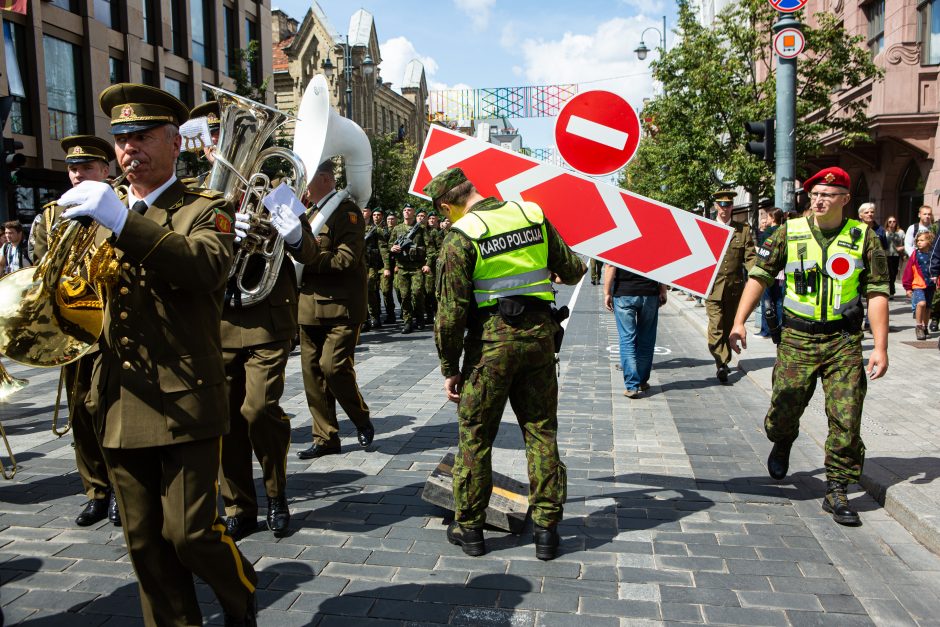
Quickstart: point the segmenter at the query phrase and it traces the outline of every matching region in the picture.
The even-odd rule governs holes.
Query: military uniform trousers
[[[402,310],[402,317],[405,322],[423,318],[425,301],[424,290],[424,275],[420,268],[408,269],[399,266],[396,271],[395,278],[395,287],[398,292]]]
[[[381,317],[381,304],[383,268],[368,268],[368,281],[367,285],[368,309],[369,318],[379,320]]]
[[[92,416],[85,406],[85,399],[90,389],[94,356],[85,356],[79,360],[63,367],[64,384],[67,396],[75,451],[76,466],[80,476],[86,496],[89,500],[106,499],[111,483],[103,453],[95,430]]]
[[[230,431],[222,439],[222,476],[221,489],[226,515],[256,517],[258,510],[257,499],[253,476],[252,453],[256,456],[261,466],[266,495],[270,497],[283,496],[286,490],[286,462],[290,443],[291,427],[289,418],[278,403],[284,391],[285,371],[291,347],[290,339],[238,350],[222,350],[229,389]]]
[[[312,416],[313,443],[339,447],[340,442],[336,407],[337,401],[358,430],[371,424],[369,409],[359,390],[354,367],[354,352],[359,336],[359,324],[353,325],[301,325],[300,340],[303,380],[308,406]]]
[[[720,300],[706,300],[705,304],[708,321],[707,337],[709,350],[713,357],[717,367],[728,364],[732,358],[729,343],[729,336],[734,323],[734,319],[741,296],[741,291],[726,288]]]
[[[243,557],[231,538],[224,534],[225,528],[218,516],[217,497],[221,447],[221,437],[215,437],[167,446],[126,449],[104,448],[104,454],[112,473],[124,530],[125,541],[139,582],[143,618],[146,625],[203,625],[193,577],[194,573],[212,588],[226,613],[243,617],[258,580],[251,563]]]
[[[860,332],[820,335],[808,334],[785,328],[778,348],[777,361],[773,370],[773,388],[770,408],[765,418],[765,431],[772,442],[793,440],[798,435],[800,418],[815,391],[817,377],[822,380],[829,431],[825,446],[825,466],[827,479],[845,483],[859,481],[864,460],[865,447],[860,434],[863,403],[868,387],[863,365]]]
[[[383,270],[380,282],[380,289],[386,313],[389,318],[395,318],[394,288],[394,270],[386,277]]]
[[[430,273],[424,275],[425,309],[426,318],[429,320],[436,314],[437,305],[436,298],[436,286],[435,282],[436,272],[432,266]]]
[[[482,528],[492,491],[492,448],[507,400],[511,404],[524,438],[529,480],[529,499],[534,523],[547,527],[553,526],[562,519],[567,490],[566,468],[560,460],[557,443],[557,400],[558,390],[552,337],[493,342],[475,341],[467,347],[458,412],[458,430],[459,450],[455,460],[453,486],[456,521],[468,528]]]
[[[592,258],[590,261],[590,271],[592,283],[596,283],[601,281],[602,277],[604,262]]]

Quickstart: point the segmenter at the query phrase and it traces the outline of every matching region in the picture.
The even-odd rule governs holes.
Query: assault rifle
[[[416,221],[413,227],[405,234],[400,236],[395,240],[394,245],[400,246],[401,250],[398,254],[405,255],[409,254],[415,243],[415,237],[421,227],[421,223]]]

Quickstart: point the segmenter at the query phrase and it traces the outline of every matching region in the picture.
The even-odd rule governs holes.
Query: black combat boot
[[[242,516],[231,516],[226,519],[226,528],[225,533],[235,541],[239,541],[257,530],[257,519],[252,517]]]
[[[414,328],[412,320],[407,320],[404,324],[402,331],[402,334],[409,334],[413,332]]]
[[[456,522],[452,522],[447,529],[447,539],[452,544],[461,546],[464,553],[470,556],[481,556],[485,554],[485,541],[482,529],[471,529],[465,528]]]
[[[272,532],[274,536],[279,538],[284,536],[288,530],[290,518],[290,514],[286,497],[282,495],[274,497],[268,497],[267,502],[267,526]]]
[[[730,371],[730,370],[727,364],[722,364],[724,365],[719,366],[717,370],[716,375],[718,379],[721,383],[727,383]]]
[[[535,545],[535,551],[537,559],[545,561],[551,560],[557,557],[559,542],[559,536],[555,527],[545,527],[535,524],[533,534]]]
[[[827,480],[827,492],[822,504],[823,510],[832,515],[834,521],[840,524],[850,526],[856,526],[861,524],[859,516],[849,505],[846,492],[847,488],[846,483],[842,483],[834,480]]]
[[[249,598],[248,603],[248,608],[244,615],[240,616],[235,616],[225,612],[224,615],[224,623],[225,627],[257,627],[257,611],[255,595],[252,593]]]
[[[775,442],[767,461],[768,472],[773,479],[780,480],[784,479],[787,475],[789,464],[789,457],[792,445],[796,438],[790,440]]]

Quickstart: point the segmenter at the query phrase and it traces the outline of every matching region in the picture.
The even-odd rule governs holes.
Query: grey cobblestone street
[[[386,330],[365,334],[357,356],[357,374],[378,432],[371,448],[360,450],[351,423],[342,415],[343,454],[303,463],[293,453],[310,443],[310,420],[301,383],[299,355],[291,357],[283,406],[293,417],[293,447],[288,462],[288,494],[292,511],[291,534],[279,540],[261,530],[238,544],[259,574],[258,601],[261,625],[412,625],[615,626],[657,624],[810,625],[940,625],[940,557],[925,548],[870,496],[856,487],[851,496],[865,523],[856,529],[837,526],[819,507],[824,488],[821,450],[812,437],[801,437],[794,448],[791,476],[779,483],[767,477],[765,461],[769,448],[761,426],[769,397],[757,381],[735,370],[730,386],[718,386],[705,341],[696,325],[673,302],[662,309],[650,395],[638,400],[623,398],[614,318],[603,309],[602,289],[583,282],[573,311],[560,364],[559,442],[570,480],[561,556],[553,562],[536,561],[530,535],[487,531],[487,555],[472,559],[445,541],[444,512],[420,499],[427,475],[456,444],[455,405],[446,402],[430,331],[405,336]],[[140,625],[136,583],[120,530],[106,523],[82,529],[72,523],[84,501],[68,436],[58,439],[49,432],[58,371],[28,370],[3,360],[13,375],[30,379],[30,386],[0,408],[0,413],[21,469],[15,479],[0,483],[0,602],[8,625],[51,626]],[[511,411],[507,411],[494,456],[497,471],[525,481],[522,439]],[[206,621],[221,624],[220,610],[209,587],[199,585]],[[889,373],[900,391],[916,372],[916,363]],[[818,429],[824,419],[815,410],[807,414],[805,429]]]

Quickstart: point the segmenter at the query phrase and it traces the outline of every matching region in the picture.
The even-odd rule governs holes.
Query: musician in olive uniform
[[[75,521],[78,526],[88,526],[98,522],[107,516],[114,525],[120,526],[121,522],[116,498],[112,490],[106,463],[95,431],[92,417],[85,406],[85,399],[90,388],[92,367],[98,350],[94,347],[77,361],[63,367],[62,377],[67,397],[74,444],[76,464],[88,501]],[[104,182],[110,174],[110,163],[115,157],[111,143],[97,137],[84,135],[65,137],[60,143],[63,149],[71,183],[75,186],[86,180]],[[45,205],[34,221],[30,233],[31,258],[38,264],[48,249],[48,235],[64,209],[55,202]]]
[[[365,224],[365,255],[368,272],[368,302],[369,318],[363,326],[364,331],[381,328],[381,283],[385,272],[389,270],[389,258],[387,236],[385,229],[381,226],[382,209],[372,209],[367,207],[362,209],[362,213]],[[378,218],[374,217],[376,212],[380,214]]]
[[[122,201],[107,184],[87,181],[64,194],[59,204],[75,205],[62,214],[67,218],[89,216],[112,233],[107,239],[116,252],[115,281],[106,300],[104,328],[87,403],[100,425],[100,437],[117,495],[129,555],[138,578],[144,622],[149,625],[202,624],[202,618],[193,578],[195,574],[212,588],[222,605],[227,625],[255,625],[255,574],[250,562],[242,556],[218,516],[216,504],[222,435],[228,430],[227,390],[220,338],[221,314],[225,283],[232,260],[232,210],[220,193],[188,188],[175,178],[175,167],[181,144],[177,126],[189,117],[186,106],[170,94],[146,85],[116,84],[101,92],[100,107],[110,118],[118,161],[125,170],[138,162],[127,178],[131,187]]]
[[[705,302],[708,319],[708,347],[715,361],[717,369],[717,377],[722,384],[727,382],[730,371],[728,364],[732,358],[728,340],[746,279],[746,272],[753,266],[755,259],[755,248],[750,228],[746,223],[732,220],[734,190],[720,190],[713,195],[716,212],[716,220],[722,224],[732,227],[734,231],[715,279],[712,289]]]
[[[791,446],[799,434],[800,419],[815,391],[817,379],[822,380],[829,431],[825,444],[825,470],[827,485],[822,507],[840,525],[858,525],[861,519],[848,502],[847,485],[860,480],[866,450],[861,437],[861,421],[868,376],[873,380],[882,377],[887,371],[888,304],[889,280],[887,258],[875,231],[863,222],[843,217],[843,208],[851,202],[849,173],[837,167],[824,169],[803,182],[810,199],[810,216],[790,219],[763,242],[742,297],[730,337],[731,347],[736,353],[747,346],[745,321],[758,303],[764,290],[783,270],[786,278],[783,329],[780,333],[770,406],[763,422],[767,437],[774,443],[766,464],[771,477],[782,481],[788,472]],[[860,298],[867,296],[869,320],[874,343],[867,369],[863,364],[861,323],[864,315]]]
[[[221,122],[220,117],[220,109],[217,101],[212,100],[204,103],[193,108],[190,114],[190,119],[205,117],[210,134],[212,146],[203,146],[203,152],[209,166],[211,167],[215,160],[212,147],[217,143],[220,131]],[[205,169],[207,170],[193,179],[187,179],[183,181],[189,185],[200,187],[204,185],[210,169]]]
[[[430,269],[427,264],[427,248],[426,231],[416,218],[415,210],[410,204],[403,207],[403,223],[395,226],[389,234],[390,253],[396,262],[395,279],[395,286],[399,293],[404,323],[402,334],[411,333],[415,328],[424,329],[424,276]]]
[[[569,285],[577,283],[587,270],[534,203],[503,202],[480,195],[458,167],[436,175],[423,190],[434,200],[436,209],[446,212],[455,221],[440,251],[439,311],[434,330],[447,399],[457,403],[459,450],[453,469],[455,517],[447,532],[447,539],[472,557],[485,554],[483,527],[492,490],[491,449],[508,399],[524,436],[537,559],[548,560],[556,557],[560,540],[556,525],[561,521],[567,488],[566,469],[559,456],[557,441],[557,409],[558,393],[554,337],[561,329],[553,313],[554,294],[551,278]]]
[[[364,253],[365,245],[365,227],[359,207],[347,197],[337,195],[333,161],[327,161],[320,165],[308,188],[308,197],[312,203],[310,211],[312,220],[318,211],[331,211],[330,215],[316,237],[318,244],[313,260],[304,265],[299,310],[301,359],[305,392],[313,423],[313,443],[308,449],[298,452],[299,459],[311,459],[342,452],[335,406],[337,401],[357,428],[358,443],[367,448],[372,442],[375,434],[368,407],[359,390],[354,367],[354,353],[359,337],[359,330],[367,315],[367,272]]]
[[[275,537],[283,537],[288,531],[290,515],[286,494],[286,460],[290,444],[291,428],[289,418],[279,404],[284,388],[286,366],[297,331],[298,288],[292,262],[286,253],[276,267],[268,268],[257,255],[244,256],[242,262],[257,270],[255,276],[259,282],[271,272],[277,273],[269,294],[248,304],[242,301],[246,298],[237,285],[237,275],[228,280],[222,316],[221,337],[226,376],[229,387],[230,432],[222,440],[222,476],[221,491],[226,513],[226,532],[237,541],[257,529],[258,504],[253,475],[252,452],[261,466],[267,501],[266,525]],[[295,197],[293,205],[278,205],[269,215],[270,222],[284,242],[284,251],[300,263],[312,260],[317,247],[305,217],[303,205]],[[247,213],[235,213],[236,244],[249,236],[251,216]],[[250,282],[253,276],[250,270],[243,275]]]
[[[437,215],[432,212],[427,215],[426,223],[428,246],[428,254],[427,265],[429,269],[424,278],[426,319],[429,323],[433,321],[437,309],[436,294],[437,261],[440,249],[443,242],[443,233],[440,229]]]

